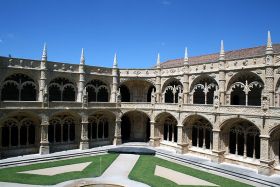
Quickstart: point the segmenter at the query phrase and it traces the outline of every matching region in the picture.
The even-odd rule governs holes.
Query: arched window
[[[99,80],[93,80],[86,85],[86,89],[88,93],[88,101],[91,102],[108,102],[109,100],[109,89],[107,85],[103,82]]]
[[[3,101],[7,100],[18,101],[35,101],[37,96],[37,87],[33,79],[32,79],[26,75],[22,74],[15,74],[6,78],[3,83],[1,89],[1,100]]]
[[[202,75],[200,76],[194,80],[191,86],[191,92],[190,94],[193,98],[193,104],[213,104],[214,93],[217,88],[218,90],[218,86],[217,83],[214,78],[213,78],[208,75]]]
[[[48,130],[49,130],[48,134],[49,140],[51,143],[68,142],[72,142],[75,141],[75,120],[70,116],[65,116],[61,115],[63,116],[57,116],[50,120],[50,124]]]
[[[163,101],[166,103],[178,103],[178,95],[183,89],[182,85],[179,80],[174,80],[168,83],[164,89],[163,94]]]
[[[236,105],[251,105],[260,106],[261,104],[261,98],[263,86],[263,82],[261,78],[256,74],[251,72],[240,72],[233,76],[230,80],[228,84],[227,98],[229,98],[227,102],[227,104]]]
[[[107,118],[103,116],[104,117],[95,116],[91,116],[89,120],[88,131],[88,138],[91,140],[105,140],[109,138],[109,123]]]
[[[201,121],[197,121],[192,127],[192,146],[199,147],[205,149],[212,149],[212,129],[210,125],[206,123],[208,122],[204,120]]]
[[[176,142],[177,142],[177,124],[175,120],[171,118],[167,118],[164,122],[164,135],[163,133],[164,139],[165,141]]]
[[[76,95],[76,88],[72,82],[65,78],[55,78],[57,79],[52,80],[49,85],[48,87],[49,91],[49,101],[75,101]]]
[[[1,128],[2,128],[2,147],[15,147],[15,146],[19,147],[23,147],[36,144],[35,143],[35,139],[36,135],[35,130],[35,122],[30,119],[25,117],[20,121],[12,118],[5,120]]]
[[[248,157],[260,159],[260,140],[259,136],[260,134],[258,129],[252,124],[248,122],[243,120],[238,120],[241,122],[237,122],[232,124],[228,127],[229,129],[227,133],[227,131],[222,129],[223,132],[224,130],[225,137],[228,136],[228,153],[237,155],[242,156],[245,158]]]

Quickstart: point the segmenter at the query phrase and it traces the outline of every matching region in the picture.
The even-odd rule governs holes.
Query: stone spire
[[[220,61],[225,60],[225,56],[224,45],[223,40],[221,40],[221,47],[220,51],[219,60],[222,60]]]
[[[47,61],[47,46],[45,42],[44,45],[42,56],[42,61]]]
[[[273,52],[272,42],[271,37],[270,31],[268,31],[267,39],[266,54],[272,54]]]
[[[184,65],[188,65],[188,49],[189,48],[185,47],[185,52],[184,61]]]
[[[117,58],[117,54],[115,52],[113,64],[113,68],[117,68],[118,66]]]
[[[160,54],[158,52],[157,59],[157,66],[155,67],[160,68]]]
[[[84,48],[82,48],[80,60],[80,64],[83,65],[85,65],[85,61],[84,52]]]

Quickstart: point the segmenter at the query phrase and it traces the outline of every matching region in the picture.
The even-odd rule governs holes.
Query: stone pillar
[[[221,44],[221,48],[219,58],[219,91],[220,105],[225,105],[225,80],[226,82],[225,75],[225,57],[224,44],[222,39]]]
[[[47,48],[45,43],[44,46],[41,62],[40,78],[39,87],[38,101],[43,102],[43,98],[44,90],[46,86],[47,69],[46,67],[47,59]]]
[[[156,102],[158,103],[163,102],[165,101],[161,101],[161,82],[160,71],[161,73],[160,69],[157,70],[156,81]]]
[[[269,97],[269,106],[274,106],[274,71],[273,67],[266,67],[265,72],[265,89],[267,90],[264,90],[268,93]]]
[[[184,74],[183,79],[183,99],[184,97],[183,103],[185,104],[189,104],[189,76],[186,74]],[[188,70],[188,67],[187,68]]]
[[[88,149],[89,149],[89,145],[88,132],[88,116],[87,114],[83,114],[82,116],[81,129],[81,133],[80,148],[81,150]]]
[[[47,115],[43,114],[42,116],[41,129],[41,139],[40,143],[39,154],[43,155],[44,154],[49,154],[50,152],[48,137],[48,133],[49,117]]]
[[[224,161],[224,152],[226,151],[222,150],[221,144],[221,140],[220,131],[219,129],[214,129],[212,130],[213,136],[213,141],[212,156],[211,161],[216,163],[220,163]]]
[[[183,130],[183,126],[182,124],[178,124],[177,127],[177,145],[178,147],[176,151],[178,153],[183,154],[188,152],[188,145],[185,141],[184,138],[185,140],[184,136],[185,138],[185,132]]]
[[[260,149],[261,147],[260,156],[260,165],[258,169],[258,173],[260,174],[267,175],[271,175],[273,172],[273,167],[274,159],[273,161],[270,157],[269,140],[270,137],[265,135],[260,135]]]
[[[46,73],[47,75],[46,69],[42,69],[40,73],[41,74],[40,77],[39,93],[38,97],[38,101],[43,102],[44,100],[43,98],[44,94],[44,90],[46,86]]]
[[[115,127],[115,131],[114,136],[113,145],[118,145],[122,144],[121,133],[121,120],[120,118],[116,118]]]
[[[150,121],[150,140],[149,142],[150,146],[156,147],[160,145],[160,137],[158,137],[158,126],[155,121]]]
[[[225,73],[224,71],[220,71],[219,74],[219,91],[220,101],[220,105],[225,105]]]
[[[112,77],[113,75],[112,80],[113,78],[112,83],[111,99],[111,102],[117,102],[117,98],[116,98],[118,90],[118,70],[117,68],[113,68],[112,71]]]
[[[83,101],[82,96],[83,98],[83,90],[85,87],[85,77],[84,73],[80,73],[79,81],[78,86],[77,101],[77,102],[81,102]]]
[[[270,32],[268,30],[267,43],[265,54],[266,54],[265,61],[265,67],[266,65],[265,74],[265,92],[269,94],[270,106],[274,106],[275,105],[274,100],[274,61],[274,54],[271,37]]]

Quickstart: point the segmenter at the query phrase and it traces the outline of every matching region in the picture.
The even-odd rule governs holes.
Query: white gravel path
[[[174,170],[163,167],[156,165],[155,172],[153,173],[157,176],[165,178],[174,182],[179,185],[190,185],[207,186],[217,186],[217,185],[201,179],[188,175],[185,174],[180,172],[174,171]]]
[[[78,171],[83,171],[87,166],[91,164],[91,162],[86,162],[84,163],[73,164],[62,166],[60,166],[48,168],[34,170],[19,172],[20,173],[31,174],[40,175],[51,176],[64,173]]]

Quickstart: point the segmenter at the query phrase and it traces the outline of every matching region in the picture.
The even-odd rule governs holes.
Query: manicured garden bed
[[[115,160],[118,155],[116,154],[107,154],[103,155],[93,156],[88,157],[84,157],[55,161],[34,164],[30,165],[7,168],[0,169],[0,182],[11,182],[28,184],[47,185],[51,185],[59,183],[64,181],[76,179],[80,178],[97,177],[101,175],[111,164]],[[59,174],[52,176],[48,176],[29,174],[17,173],[19,172],[40,169],[54,167],[73,164],[83,163],[86,162],[93,162],[82,171],[76,172],[78,171]],[[99,164],[101,159],[101,165]]]
[[[155,176],[154,173],[156,165],[171,169],[203,180],[213,183],[219,186],[229,187],[240,187],[251,186],[246,184],[233,180],[223,177],[195,169],[178,164],[156,157],[152,156],[142,155],[139,159],[131,172],[129,176],[130,179],[144,183],[154,187],[172,187],[179,186],[174,182],[158,176]],[[179,185],[182,186],[184,185]]]

